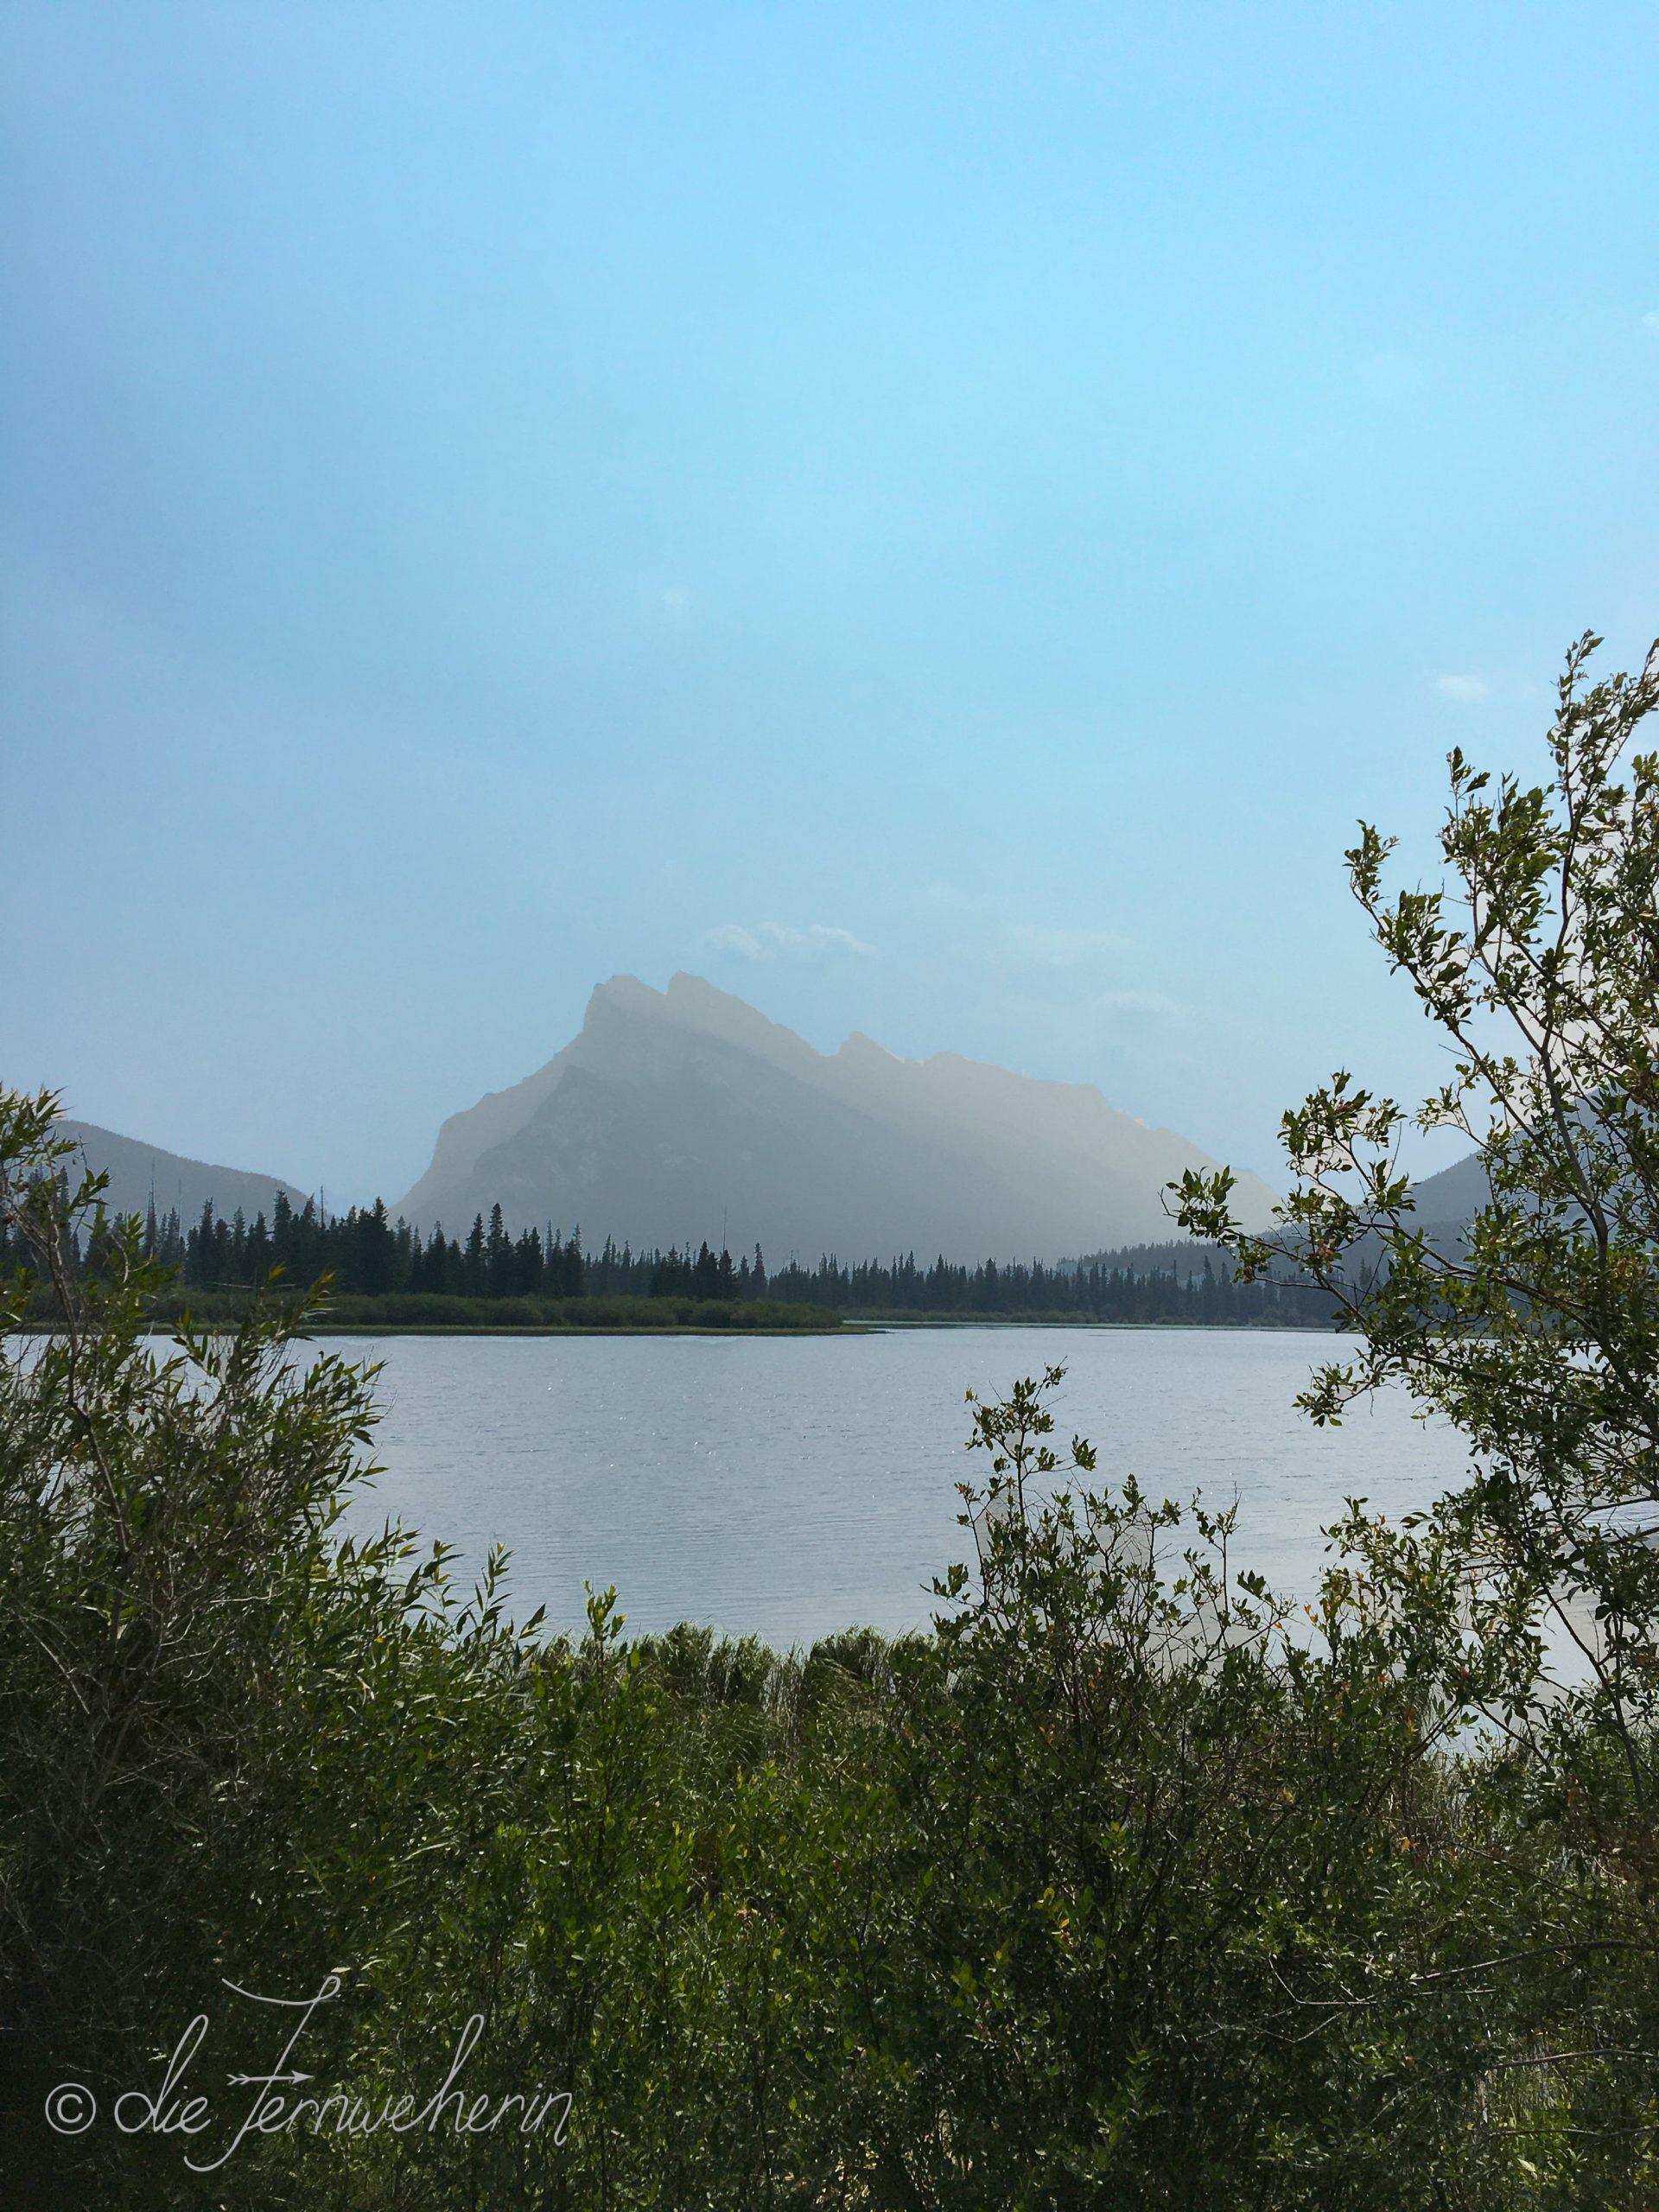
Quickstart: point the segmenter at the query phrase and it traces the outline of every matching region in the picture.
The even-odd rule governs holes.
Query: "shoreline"
[[[788,1339],[933,1332],[980,1329],[1020,1331],[1065,1329],[1096,1333],[1179,1333],[1187,1335],[1325,1336],[1344,1333],[1311,1324],[1260,1325],[1167,1321],[1107,1321],[1085,1319],[974,1316],[918,1320],[886,1317],[852,1317],[820,1326],[744,1326],[670,1323],[656,1325],[448,1324],[380,1321],[315,1323],[296,1336],[296,1342],[315,1338],[422,1337],[497,1338],[530,1338],[671,1337]],[[181,1319],[152,1323],[141,1332],[148,1336],[175,1337],[182,1325]],[[197,1323],[213,1335],[229,1332],[234,1322],[216,1320]],[[20,1324],[18,1333],[54,1334],[48,1323]]]

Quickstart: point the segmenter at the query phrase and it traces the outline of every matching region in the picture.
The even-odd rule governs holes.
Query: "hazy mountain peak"
[[[774,1021],[744,1000],[685,971],[677,971],[670,980],[665,995],[670,1010],[681,1020],[723,1033],[788,1041],[792,1046],[810,1052],[812,1048],[795,1032]]]
[[[589,997],[584,1023],[604,1013],[613,1011],[649,1014],[664,1009],[667,996],[630,974],[620,973],[596,986]]]
[[[894,1068],[914,1067],[923,1064],[893,1053],[861,1031],[853,1031],[843,1041],[835,1056],[839,1059],[853,1061],[866,1060]]]
[[[944,1253],[953,1259],[1060,1255],[1168,1238],[1161,1191],[1185,1168],[1214,1165],[1188,1141],[1114,1110],[1092,1086],[1033,1079],[950,1052],[906,1060],[856,1031],[830,1056],[706,979],[680,972],[662,993],[628,976],[614,976],[593,992],[581,1034],[534,1076],[445,1122],[429,1170],[401,1204],[412,1220],[466,1221],[499,1201],[512,1224],[582,1223],[588,1236],[656,1245],[727,1238],[734,1250],[760,1242],[772,1257]],[[1264,1222],[1273,1200],[1265,1185],[1242,1178],[1242,1209],[1252,1227]]]
[[[748,1002],[708,982],[705,979],[681,971],[671,977],[665,995],[666,1011],[672,1020],[689,1032],[714,1039],[810,1077],[823,1058],[798,1033],[770,1019]]]

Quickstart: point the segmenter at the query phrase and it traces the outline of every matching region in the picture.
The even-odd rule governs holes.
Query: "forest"
[[[1288,1266],[1243,1285],[1220,1246],[1183,1243],[1133,1248],[1060,1263],[982,1261],[975,1266],[906,1256],[849,1264],[830,1254],[808,1265],[791,1258],[769,1270],[760,1246],[734,1260],[727,1249],[619,1247],[608,1237],[596,1251],[583,1250],[580,1229],[507,1231],[500,1205],[475,1218],[464,1241],[390,1219],[384,1201],[334,1217],[309,1202],[297,1210],[277,1191],[270,1219],[218,1217],[210,1205],[185,1229],[174,1211],[149,1211],[143,1229],[143,1255],[172,1269],[204,1313],[225,1307],[224,1294],[264,1288],[274,1268],[289,1287],[309,1286],[322,1277],[353,1319],[457,1316],[511,1326],[533,1323],[543,1307],[627,1313],[632,1301],[656,1300],[769,1312],[804,1307],[856,1319],[1040,1319],[1183,1325],[1330,1327],[1336,1309],[1329,1295]],[[78,1265],[90,1262],[99,1232],[92,1226],[75,1251]],[[9,1264],[8,1231],[0,1224],[0,1271]],[[14,1263],[29,1264],[14,1235]]]

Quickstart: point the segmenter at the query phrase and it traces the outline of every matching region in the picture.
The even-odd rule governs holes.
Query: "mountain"
[[[625,976],[594,991],[580,1035],[538,1071],[444,1123],[429,1168],[393,1211],[457,1234],[499,1200],[509,1226],[582,1227],[586,1243],[761,1244],[769,1260],[887,1256],[1044,1257],[1169,1237],[1160,1190],[1185,1167],[1214,1165],[1190,1142],[1115,1110],[1092,1087],[1035,1080],[944,1052],[921,1062],[899,1058],[856,1033],[830,1056],[708,982],[682,973],[662,993]],[[1250,1223],[1264,1222],[1272,1199],[1266,1185],[1243,1177],[1237,1200]]]
[[[1425,1227],[1433,1232],[1463,1229],[1476,1213],[1491,1202],[1491,1192],[1483,1157],[1477,1152],[1412,1185],[1414,1217],[1408,1224],[1414,1228]]]
[[[65,1118],[57,1123],[54,1133],[76,1142],[84,1166],[109,1174],[110,1185],[105,1201],[111,1212],[144,1214],[153,1195],[158,1216],[175,1207],[187,1230],[210,1198],[218,1214],[228,1219],[239,1206],[251,1223],[262,1210],[270,1222],[275,1192],[282,1190],[296,1209],[304,1205],[306,1195],[281,1178],[200,1162],[80,1121]]]

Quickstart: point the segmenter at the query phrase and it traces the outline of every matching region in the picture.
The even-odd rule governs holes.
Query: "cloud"
[[[1163,1020],[1175,1017],[1182,1011],[1177,1002],[1164,994],[1157,991],[1128,989],[1109,991],[1094,995],[1088,1002],[1092,1010],[1108,1019],[1143,1019]]]
[[[1484,701],[1488,696],[1488,687],[1484,680],[1472,674],[1445,673],[1437,677],[1437,688],[1441,695],[1461,704],[1474,704]]]
[[[845,928],[814,923],[804,928],[770,921],[750,926],[734,923],[723,924],[704,931],[701,942],[704,947],[755,961],[779,959],[807,959],[835,954],[864,957],[878,957],[877,950]]]
[[[1659,312],[1650,312],[1643,315],[1643,323],[1645,327],[1659,334]]]

